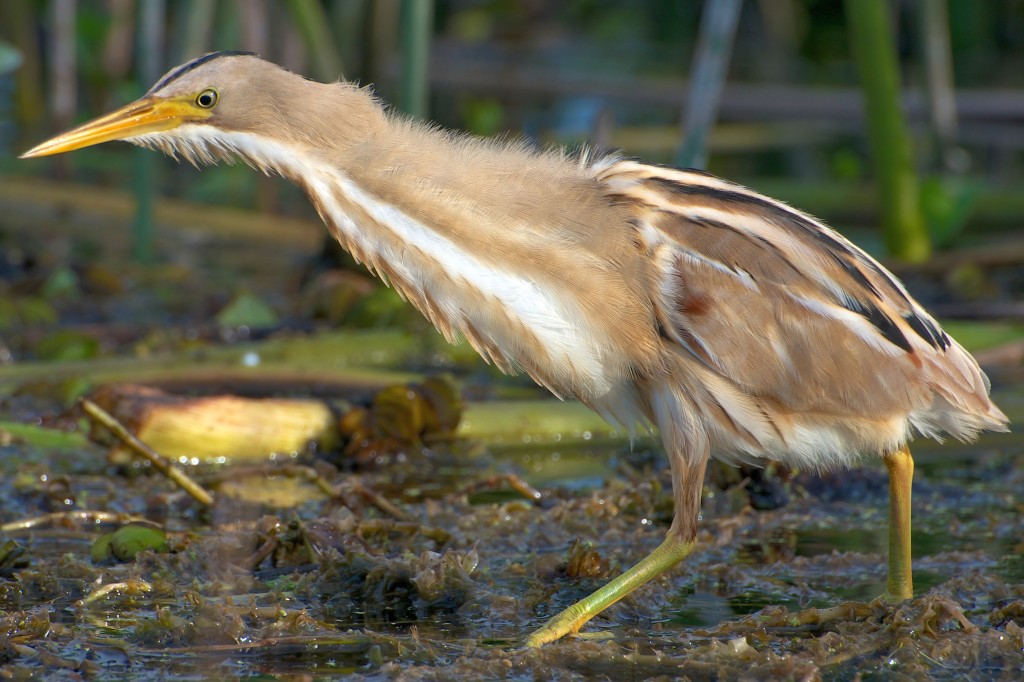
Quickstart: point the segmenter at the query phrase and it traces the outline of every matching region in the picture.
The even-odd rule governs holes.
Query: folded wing
[[[972,358],[907,293],[899,281],[867,254],[821,223],[777,201],[706,174],[622,161],[606,165],[599,175],[612,199],[630,205],[636,234],[658,267],[652,296],[663,338],[742,394],[761,412],[839,418],[888,420],[901,417],[924,435],[972,438],[979,429],[1005,429],[1006,417],[988,400],[989,383]]]

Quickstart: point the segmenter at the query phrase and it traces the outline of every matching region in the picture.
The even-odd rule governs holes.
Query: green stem
[[[315,0],[289,0],[288,7],[294,22],[303,37],[310,52],[317,77],[324,80],[335,80],[342,76],[342,60],[331,35],[329,19],[323,5]]]
[[[158,173],[155,155],[139,148],[135,153],[135,173],[134,184],[136,203],[136,210],[133,228],[134,239],[132,253],[135,260],[140,263],[150,263],[153,259],[154,225],[154,208]],[[138,76],[144,89],[157,78],[164,68],[160,57],[164,47],[164,37],[165,3],[153,1],[140,5],[138,18],[139,26],[136,49],[139,61]]]
[[[742,4],[741,0],[705,0],[699,34],[684,113],[683,143],[676,156],[676,165],[685,168],[705,168],[707,161],[710,132],[717,118],[718,108],[728,69],[736,27]]]
[[[921,210],[917,177],[913,165],[912,146],[900,100],[900,85],[893,33],[888,14],[889,3],[884,0],[846,0],[845,5],[853,51],[858,64],[865,101],[870,143],[875,162],[881,200],[883,229],[888,250],[894,257],[912,262],[924,262],[931,255],[931,244]]]
[[[434,5],[433,0],[403,0],[401,7],[401,28],[402,60],[400,106],[407,114],[419,118],[426,118],[428,113],[428,95],[429,53]]]

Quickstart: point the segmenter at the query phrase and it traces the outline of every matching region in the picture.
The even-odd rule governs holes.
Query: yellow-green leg
[[[530,635],[526,646],[535,647],[557,640],[567,634],[576,634],[583,625],[596,615],[637,589],[673,567],[690,553],[696,544],[695,539],[688,542],[675,538],[671,532],[664,542],[650,554],[630,569],[590,595],[551,618],[545,625]]]
[[[630,569],[595,592],[556,615],[527,639],[527,646],[536,647],[556,640],[568,634],[576,634],[591,618],[670,569],[691,553],[696,545],[697,527],[703,482],[708,456],[706,447],[697,450],[701,453],[694,461],[677,454],[686,451],[682,446],[671,447],[672,439],[668,448],[673,478],[674,520],[666,538],[659,547]]]
[[[905,446],[883,457],[889,472],[890,498],[888,569],[887,587],[884,597],[887,601],[897,602],[912,598],[913,590],[911,569],[912,565],[911,540],[911,493],[914,464],[909,448]]]

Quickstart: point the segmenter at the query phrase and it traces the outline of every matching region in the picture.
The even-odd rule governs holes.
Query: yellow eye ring
[[[209,109],[215,106],[219,99],[219,95],[216,89],[208,88],[199,93],[195,100],[196,105],[205,109]]]

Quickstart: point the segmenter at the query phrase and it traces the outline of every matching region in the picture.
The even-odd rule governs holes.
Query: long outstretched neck
[[[388,113],[363,90],[348,90],[346,96],[362,98],[357,142],[345,144],[323,158],[331,164],[332,195],[325,200],[322,187],[305,187],[321,213],[354,254],[386,272],[388,264],[375,261],[373,249],[397,239],[394,245],[409,258],[438,253],[419,238],[424,230],[430,233],[434,247],[459,251],[460,257],[534,276],[564,272],[574,264],[558,261],[563,249],[544,249],[573,239],[588,240],[609,209],[589,168],[561,154],[539,152],[516,143],[488,141],[450,133]],[[359,227],[359,234],[346,234],[347,225],[329,212],[331,200]],[[542,249],[547,252],[543,263],[533,256]]]
[[[348,84],[322,84],[306,81],[289,83],[295,90],[287,118],[268,111],[257,118],[274,122],[274,130],[221,130],[199,124],[184,126],[172,136],[136,140],[200,164],[238,157],[264,172],[280,174],[304,188],[335,235],[356,256],[408,294],[422,265],[429,277],[431,261],[447,257],[487,262],[520,270],[535,266],[556,274],[573,264],[558,262],[557,253],[548,253],[544,263],[516,263],[546,245],[589,238],[603,211],[608,210],[590,170],[560,154],[536,152],[524,146],[454,135],[388,113],[368,92]]]
[[[600,267],[580,267],[581,261],[599,261],[601,252],[624,253],[627,245],[618,246],[599,234],[599,227],[624,218],[603,196],[591,170],[561,155],[539,153],[517,145],[456,136],[388,114],[369,94],[350,85],[303,85],[318,90],[300,99],[307,105],[272,136],[252,131],[204,133],[198,124],[187,134],[208,137],[195,145],[213,159],[234,154],[266,172],[277,172],[303,187],[328,226],[346,249],[393,284],[451,340],[461,333],[479,352],[507,371],[522,368],[556,393],[589,399],[608,393],[619,377],[609,375],[608,331],[589,327],[586,308],[609,304],[626,310],[628,291]],[[191,155],[179,142],[177,152]],[[576,292],[591,292],[584,301]]]

